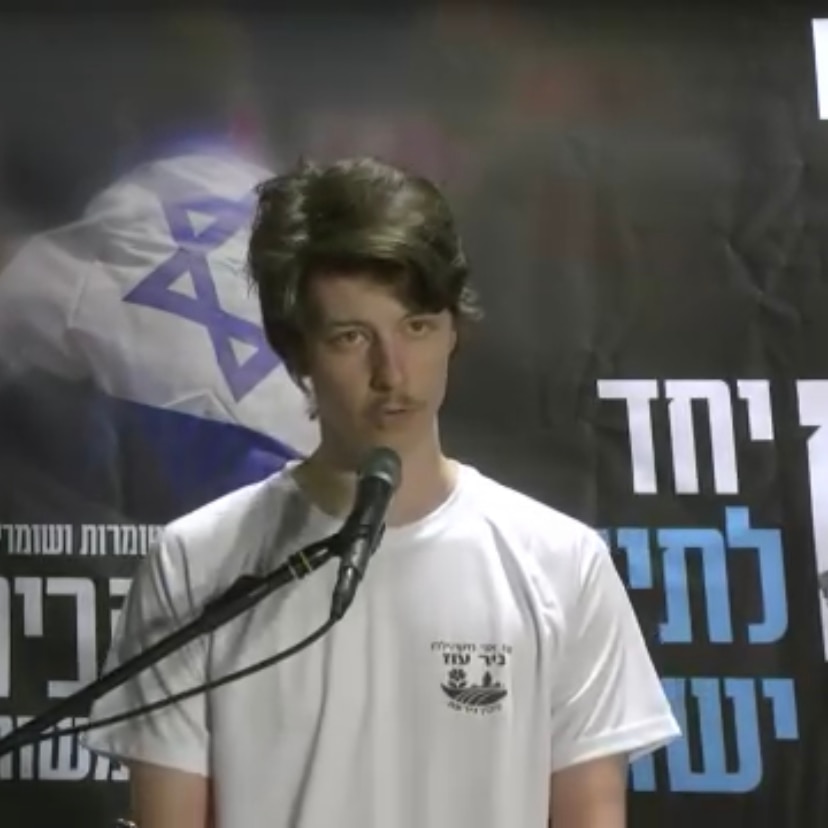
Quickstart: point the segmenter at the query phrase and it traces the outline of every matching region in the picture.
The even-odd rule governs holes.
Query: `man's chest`
[[[410,741],[448,732],[496,743],[526,720],[536,722],[539,712],[548,711],[557,639],[522,576],[478,549],[459,548],[442,555],[374,560],[348,614],[322,638],[296,654],[215,694],[216,714],[239,722],[256,710],[257,727],[269,731],[274,739],[317,732],[324,727],[348,730],[347,722],[359,722],[362,729],[402,729]],[[216,678],[287,650],[312,634],[326,622],[337,569],[330,565],[233,624],[224,635],[216,636],[212,645],[211,674]]]

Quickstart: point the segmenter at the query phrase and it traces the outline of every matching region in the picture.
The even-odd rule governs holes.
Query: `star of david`
[[[268,347],[263,330],[259,325],[230,313],[222,308],[207,256],[225,243],[251,220],[255,197],[251,194],[241,201],[212,197],[206,197],[183,202],[170,202],[163,205],[164,214],[177,250],[124,296],[124,301],[172,314],[204,327],[209,335],[219,368],[235,400],[240,401],[266,378],[280,363],[278,356]],[[186,274],[190,277],[194,295],[189,296],[172,289],[173,284]],[[234,350],[234,342],[246,345],[253,352],[242,361]],[[207,225],[198,229],[192,224],[195,214],[211,220]]]

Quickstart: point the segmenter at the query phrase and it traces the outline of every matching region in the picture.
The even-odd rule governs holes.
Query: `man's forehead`
[[[351,318],[355,313],[405,316],[416,310],[410,302],[406,301],[406,296],[399,285],[369,278],[352,275],[344,276],[332,275],[328,277],[312,280],[308,294],[309,310],[317,316],[329,320],[345,317]]]
[[[387,307],[382,307],[357,303],[321,306],[317,305],[310,308],[311,317],[317,325],[327,327],[353,325],[367,325],[397,322],[411,316],[415,311],[400,304]]]

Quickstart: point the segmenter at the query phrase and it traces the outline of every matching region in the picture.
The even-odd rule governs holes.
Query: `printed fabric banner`
[[[296,159],[370,155],[417,167],[445,187],[459,218],[487,316],[458,353],[442,429],[448,451],[503,481],[593,525],[602,533],[633,602],[684,737],[630,767],[630,827],[725,825],[755,828],[823,828],[828,822],[828,276],[828,89],[828,24],[791,7],[586,12],[574,2],[549,11],[483,3],[402,14],[247,15],[224,29],[201,18],[157,39],[118,16],[18,16],[0,31],[5,82],[0,145],[0,737],[92,681],[100,669],[133,574],[167,522],[314,449],[318,433],[304,397],[266,342],[244,262],[257,183]],[[0,826],[110,826],[127,812],[128,770],[88,754],[73,736],[58,736],[0,758]],[[244,75],[244,114],[231,131],[215,127],[230,85]],[[82,725],[89,710],[77,709],[60,727]]]

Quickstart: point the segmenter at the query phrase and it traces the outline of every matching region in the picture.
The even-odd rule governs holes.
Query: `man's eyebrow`
[[[341,328],[364,327],[365,323],[356,319],[337,318],[333,319],[329,319],[319,320],[318,327],[323,330],[333,330]]]

